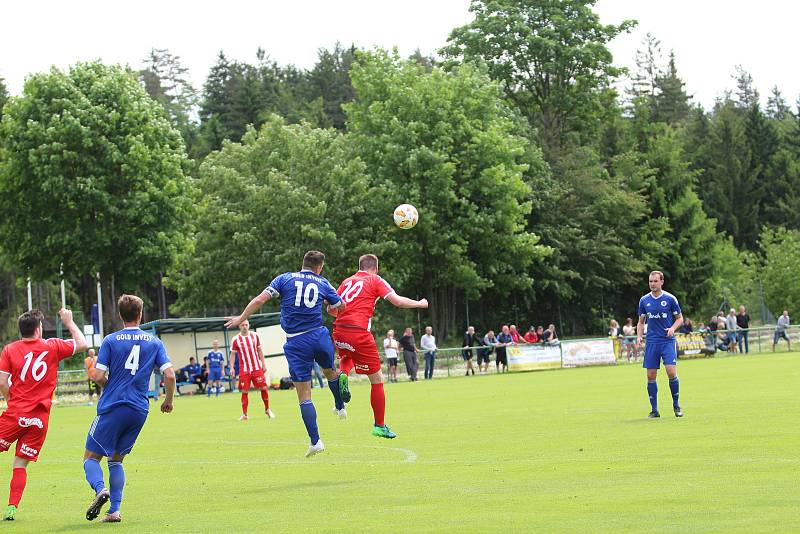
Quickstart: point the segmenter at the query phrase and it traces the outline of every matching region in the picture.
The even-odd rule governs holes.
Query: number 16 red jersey
[[[385,298],[394,292],[393,288],[379,275],[363,271],[359,271],[343,281],[336,291],[346,303],[346,308],[343,312],[339,312],[334,322],[334,327],[355,327],[370,330],[375,305],[378,299]]]
[[[56,338],[46,340],[40,338],[36,339],[21,339],[4,347],[0,356],[0,372],[11,375],[11,384],[6,414],[17,416],[44,412],[49,413],[51,407],[53,393],[57,383],[58,365],[60,361],[73,355],[75,351],[75,340],[64,340]]]

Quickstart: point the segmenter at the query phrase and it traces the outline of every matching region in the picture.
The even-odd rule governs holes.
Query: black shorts
[[[504,347],[503,350],[498,349],[497,351],[496,358],[496,363],[499,364],[503,363],[502,364],[507,366],[508,363],[507,358],[507,353]]]
[[[397,367],[398,363],[398,358],[387,358],[387,362],[389,367]]]
[[[490,351],[483,350],[479,351],[478,350],[477,360],[478,366],[482,363],[484,363],[488,364],[490,360]]]
[[[473,355],[473,352],[470,350],[464,350],[462,353],[462,357],[464,361],[468,361],[472,359]]]

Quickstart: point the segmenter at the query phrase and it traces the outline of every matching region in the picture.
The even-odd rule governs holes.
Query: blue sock
[[[671,392],[673,400],[673,407],[677,408],[679,405],[679,380],[677,376],[673,379],[669,379],[669,385]]]
[[[313,445],[319,441],[319,436],[316,418],[316,410],[311,400],[307,400],[300,403],[300,408],[302,417],[312,444]]]
[[[109,509],[108,513],[113,513],[119,511],[122,498],[123,489],[125,482],[125,475],[122,463],[108,461],[110,489],[110,501],[111,505]]]
[[[654,412],[658,412],[658,401],[657,396],[658,390],[657,381],[647,381],[647,389],[653,413]]]
[[[215,389],[215,396],[219,397],[218,396],[220,395],[220,391],[221,387],[219,386],[218,385]]]
[[[87,481],[96,494],[106,487],[103,478],[103,473],[98,460],[91,458],[84,460],[84,469]]]
[[[206,391],[207,393],[207,397],[210,397],[213,387],[210,383],[208,384],[207,385]]]
[[[328,380],[329,388],[334,398],[336,410],[340,410],[344,408],[344,403],[341,397],[340,385],[339,376],[334,380]]]

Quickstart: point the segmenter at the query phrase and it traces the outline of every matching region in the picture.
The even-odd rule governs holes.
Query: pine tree
[[[684,90],[685,83],[677,74],[676,62],[674,52],[671,51],[668,64],[664,73],[656,78],[657,93],[654,97],[655,102],[653,120],[675,125],[688,118],[690,107],[689,102],[691,98]]]

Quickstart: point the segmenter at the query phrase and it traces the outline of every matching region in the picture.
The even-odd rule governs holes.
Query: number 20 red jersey
[[[6,413],[10,415],[22,415],[44,411],[49,413],[51,407],[53,393],[57,383],[58,365],[60,361],[73,355],[75,351],[75,340],[64,340],[56,338],[46,340],[39,338],[37,339],[21,339],[4,347],[0,356],[0,372],[11,374],[11,385]]]
[[[346,309],[338,314],[334,322],[334,327],[355,327],[370,330],[375,305],[378,299],[385,298],[395,291],[380,275],[359,271],[343,281],[336,291],[346,303]]]

